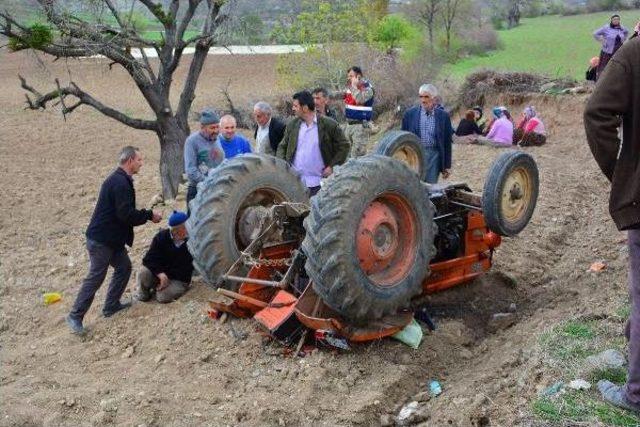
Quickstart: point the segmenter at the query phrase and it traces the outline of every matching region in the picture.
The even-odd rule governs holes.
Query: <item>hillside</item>
[[[510,30],[499,31],[499,36],[504,45],[503,49],[491,52],[484,56],[475,56],[464,59],[445,69],[443,73],[448,73],[457,80],[463,78],[469,73],[480,68],[493,68],[501,70],[537,72],[559,77],[568,76],[582,80],[590,58],[599,54],[600,46],[592,37],[593,31],[608,22],[610,11],[591,14],[568,16],[548,16],[523,20],[520,26]],[[640,15],[640,9],[621,12],[623,25],[631,31]]]

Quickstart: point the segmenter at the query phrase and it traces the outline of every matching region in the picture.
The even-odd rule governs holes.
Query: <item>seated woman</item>
[[[546,144],[546,132],[544,124],[538,116],[537,118],[537,112],[533,106],[527,106],[522,113],[522,118],[518,125],[516,130],[514,133],[514,144],[518,144],[521,146],[538,146]]]
[[[514,127],[512,122],[505,113],[504,107],[495,107],[492,111],[495,118],[486,137],[478,137],[478,144],[489,145],[496,147],[510,147],[513,142],[513,133]]]
[[[483,109],[479,106],[477,106],[473,108],[473,109],[475,117],[475,121],[477,125],[480,130],[480,134],[484,134],[487,123],[486,119],[483,116]]]
[[[481,131],[477,124],[475,120],[476,114],[474,110],[468,110],[465,114],[464,118],[462,118],[456,129],[453,141],[459,143],[473,143],[479,134],[481,136]]]

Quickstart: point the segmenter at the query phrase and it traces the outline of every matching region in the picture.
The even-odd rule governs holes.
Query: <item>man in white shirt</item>
[[[284,134],[285,124],[281,121],[273,116],[272,107],[267,103],[262,101],[255,104],[253,114],[253,116],[257,126],[255,130],[254,137],[256,143],[255,152],[261,154],[275,155],[278,146]]]

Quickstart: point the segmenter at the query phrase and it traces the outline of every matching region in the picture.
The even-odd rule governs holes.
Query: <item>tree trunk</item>
[[[160,163],[160,172],[163,196],[165,200],[173,199],[177,196],[179,182],[181,183],[184,170],[183,149],[186,138],[188,133],[188,129],[182,129],[178,124],[176,117],[171,117],[158,122],[160,129],[158,133],[161,148]]]

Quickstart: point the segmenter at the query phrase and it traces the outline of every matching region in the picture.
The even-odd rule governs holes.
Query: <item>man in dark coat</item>
[[[110,264],[115,270],[104,302],[103,315],[109,317],[121,310],[129,307],[130,303],[121,303],[120,299],[128,283],[131,272],[131,263],[125,245],[132,246],[134,237],[133,227],[151,221],[158,224],[162,216],[150,210],[137,210],[132,176],[138,173],[143,164],[143,158],[136,147],[127,146],[122,149],[119,156],[119,167],[109,175],[102,185],[90,223],[86,231],[87,245],[90,261],[90,270],[83,282],[72,309],[66,319],[67,323],[74,333],[81,334],[85,332],[82,322],[93,301],[95,294],[103,282]]]
[[[609,211],[618,229],[627,231],[630,263],[629,286],[631,301],[631,313],[625,329],[625,334],[628,341],[628,372],[626,385],[621,387],[603,379],[599,382],[598,387],[604,399],[613,404],[640,414],[640,168],[638,159],[640,159],[640,84],[640,39],[635,37],[624,44],[615,54],[598,80],[595,90],[587,105],[584,116],[585,129],[588,142],[594,157],[603,173],[611,183],[611,190],[609,200]],[[619,136],[620,119],[622,119],[622,142]]]
[[[278,148],[277,157],[284,159],[295,169],[304,185],[308,188],[309,193],[312,197],[319,191],[321,179],[330,176],[333,172],[333,167],[343,164],[349,155],[350,147],[349,142],[335,120],[316,114],[314,101],[311,92],[303,91],[293,95],[293,109],[296,117],[289,122],[286,128],[284,137]]]
[[[145,255],[137,275],[137,299],[141,301],[149,301],[155,292],[156,300],[161,303],[169,303],[179,298],[188,290],[193,271],[192,256],[188,251],[186,243],[188,235],[185,225],[187,213],[174,211],[168,221],[169,229],[160,230],[153,239],[148,251]]]
[[[280,120],[273,116],[273,111],[271,106],[267,103],[262,101],[255,104],[253,114],[256,124],[256,128],[254,134],[254,138],[256,142],[255,153],[267,154],[275,156],[279,144],[283,137],[286,125]]]
[[[444,109],[436,108],[435,100],[438,95],[437,88],[431,84],[424,84],[419,89],[420,105],[414,106],[405,112],[402,122],[402,130],[414,133],[419,138],[425,150],[425,174],[423,178],[427,183],[436,184],[441,173],[444,179],[449,178],[452,160],[452,139],[453,131],[449,114]]]

